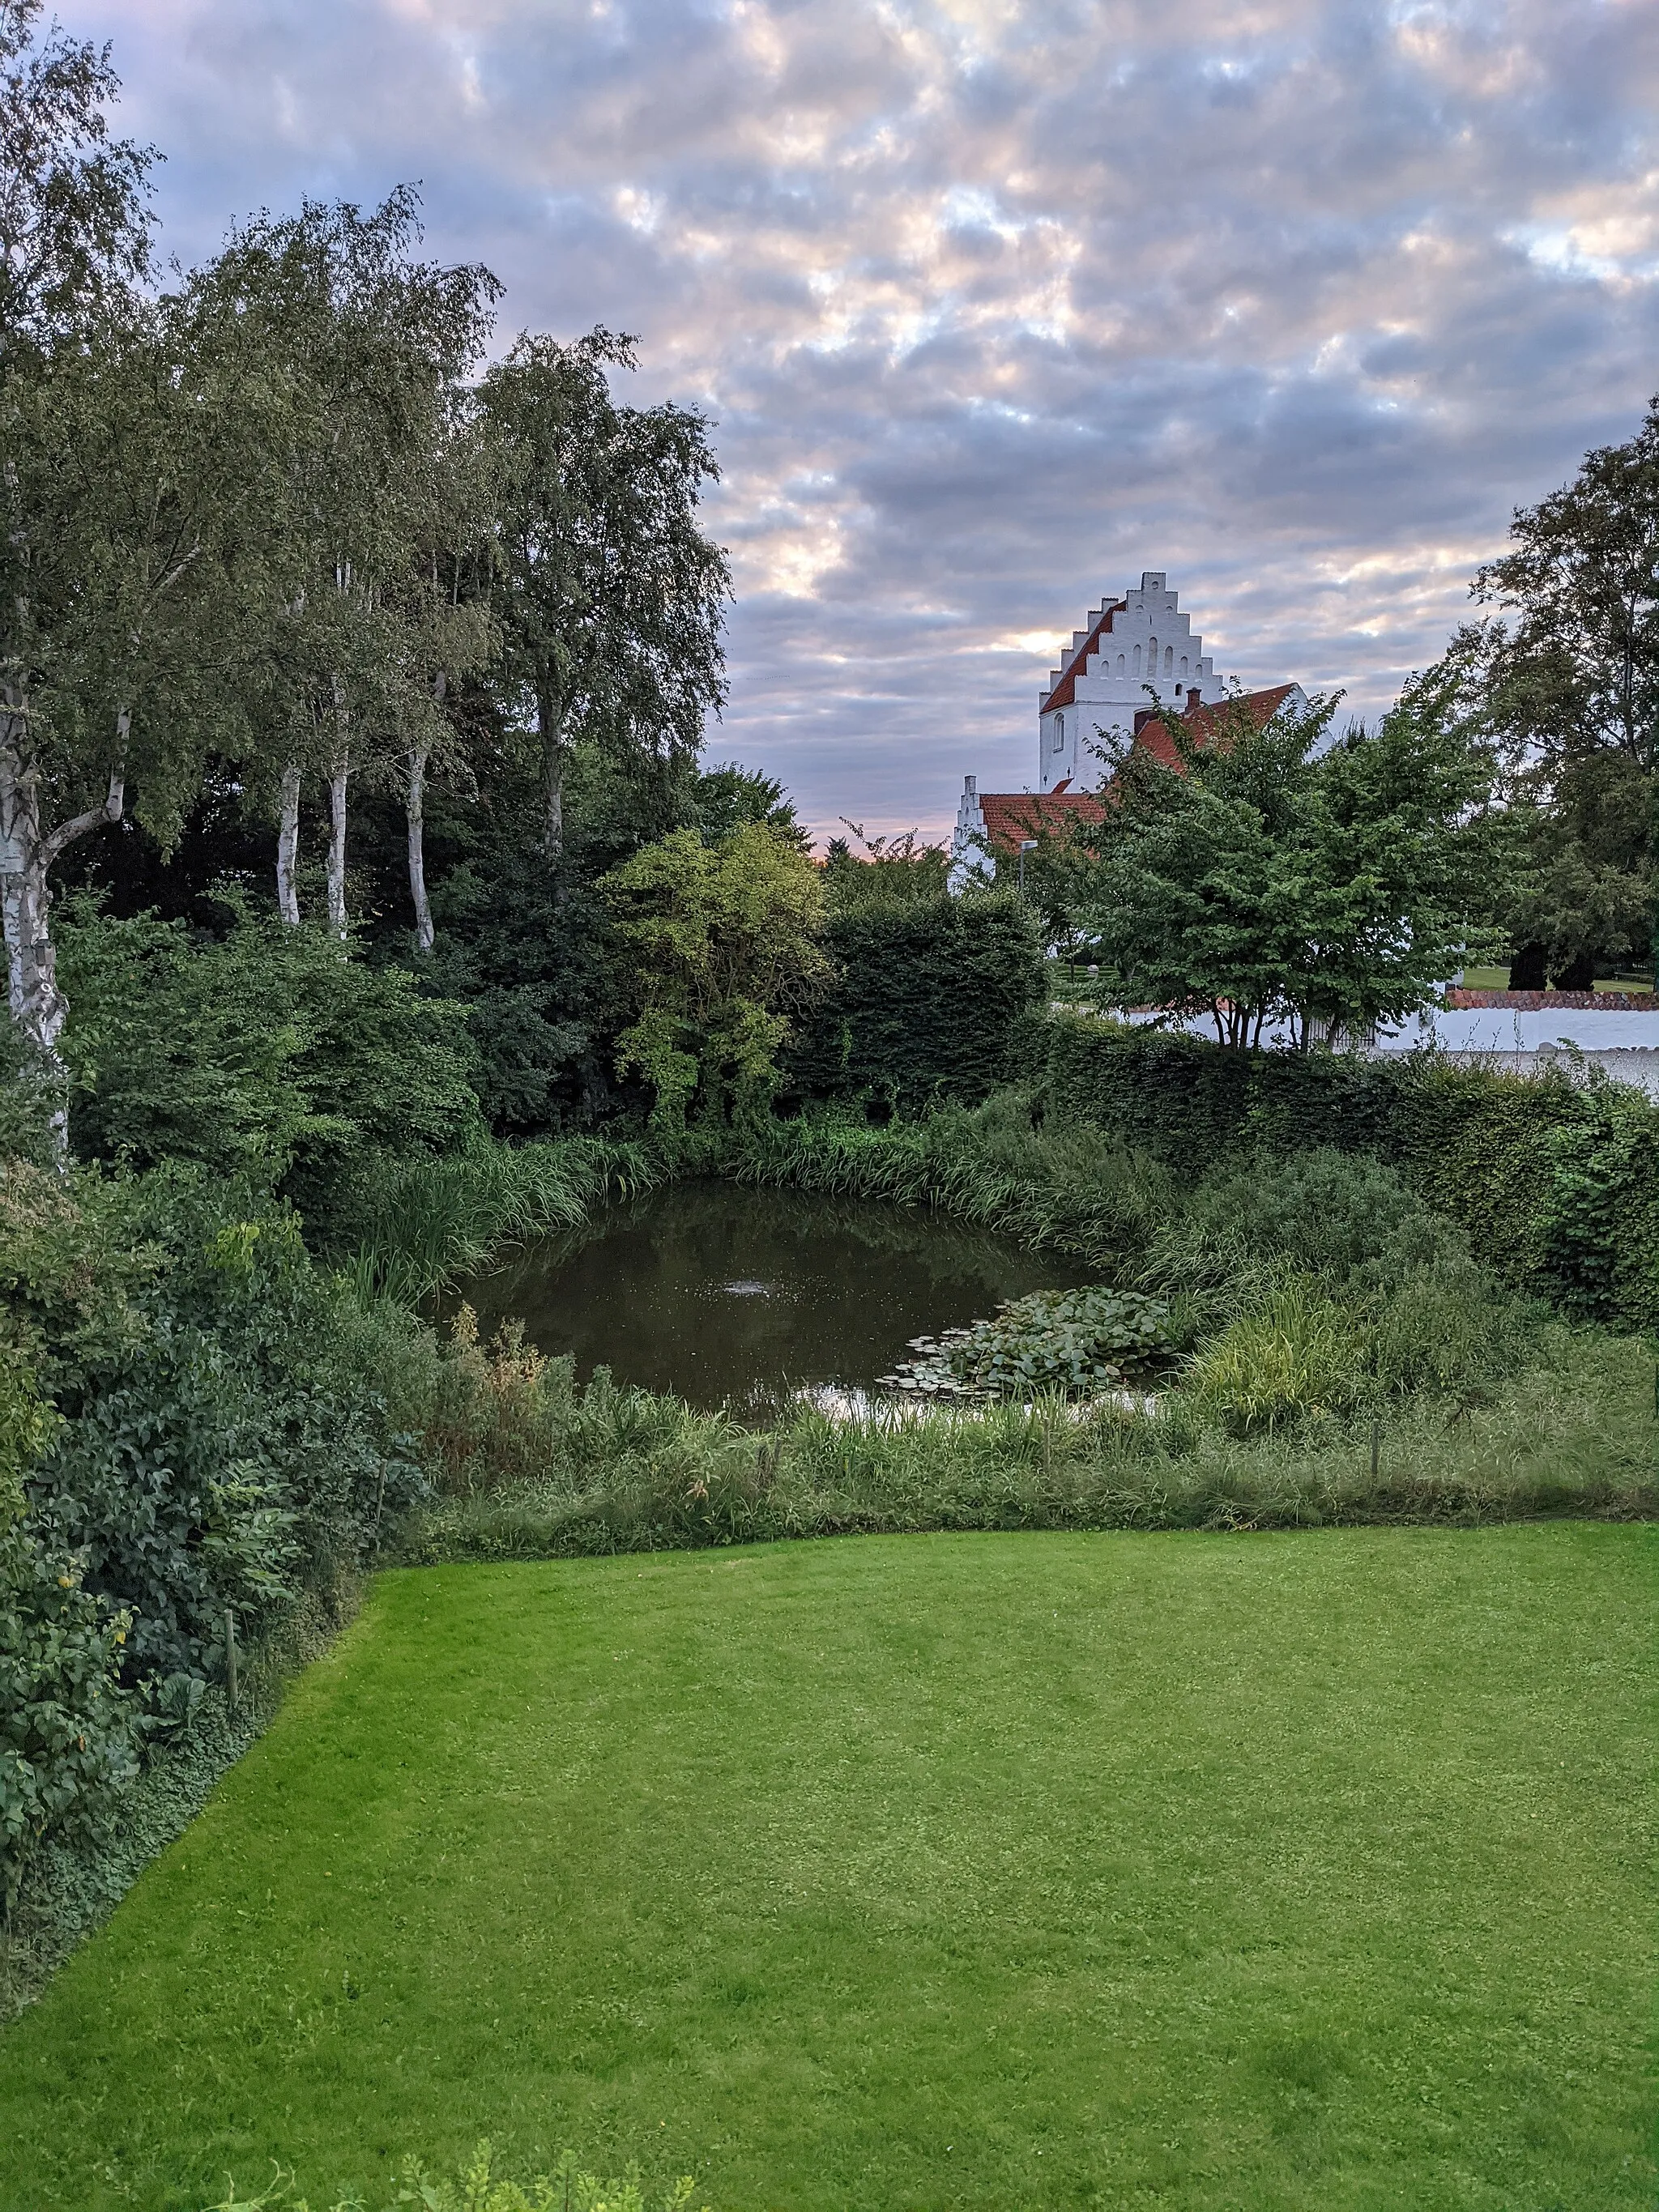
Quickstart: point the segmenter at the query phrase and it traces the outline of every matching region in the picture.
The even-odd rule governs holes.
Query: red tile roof
[[[1212,705],[1200,705],[1181,717],[1182,725],[1201,742],[1212,741],[1231,712],[1241,708],[1249,714],[1256,728],[1262,728],[1280,708],[1297,687],[1287,683]],[[1166,766],[1180,770],[1183,763],[1162,715],[1154,715],[1139,722],[1133,743],[1151,753]]]
[[[1064,783],[1048,794],[978,793],[988,844],[994,853],[1016,854],[1022,840],[1062,835],[1069,824],[1093,823],[1103,817],[1104,807],[1098,795],[1068,790]],[[1212,739],[1224,726],[1228,710],[1242,707],[1259,729],[1272,719],[1297,687],[1286,683],[1211,706],[1200,705],[1180,720],[1202,739]],[[1149,751],[1164,765],[1182,771],[1182,763],[1163,716],[1149,716],[1135,732],[1134,744]]]
[[[1096,650],[1100,636],[1111,629],[1114,614],[1126,610],[1127,602],[1124,599],[1102,609],[1099,617],[1081,642],[1063,664],[1059,679],[1046,698],[1040,711],[1045,713],[1073,702],[1075,679],[1085,670],[1089,655]]]
[[[979,793],[979,801],[986,825],[987,841],[994,852],[1016,853],[1024,840],[1063,835],[1070,824],[1091,823],[1103,818],[1104,809],[1097,797],[1086,793],[1058,789],[1048,793]]]

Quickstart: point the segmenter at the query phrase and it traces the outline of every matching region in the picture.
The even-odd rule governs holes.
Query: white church
[[[966,778],[951,848],[951,886],[958,890],[973,873],[991,873],[997,852],[1013,853],[1036,829],[1055,830],[1073,813],[1097,818],[1101,806],[1092,793],[1104,775],[1097,749],[1109,740],[1147,742],[1174,763],[1176,753],[1158,719],[1159,708],[1189,716],[1232,696],[1162,572],[1146,572],[1122,598],[1089,611],[1086,627],[1074,631],[1069,653],[1038,695],[1037,772],[1034,785],[1021,793],[981,793],[972,775]],[[1263,722],[1282,707],[1306,705],[1300,686],[1290,684],[1242,696],[1242,702]]]

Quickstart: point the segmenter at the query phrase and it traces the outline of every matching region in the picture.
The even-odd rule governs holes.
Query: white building
[[[1091,787],[1101,781],[1101,768],[1093,749],[1106,737],[1127,738],[1133,735],[1136,713],[1157,704],[1189,712],[1191,702],[1216,704],[1226,696],[1226,684],[1217,673],[1163,573],[1146,572],[1121,599],[1090,611],[1087,627],[1073,633],[1071,650],[1039,695],[1039,762],[1036,790],[1047,793],[1071,781]]]
[[[1099,818],[1097,792],[1106,775],[1099,751],[1113,741],[1139,739],[1174,766],[1179,758],[1158,711],[1188,715],[1226,701],[1230,693],[1162,573],[1146,572],[1121,598],[1090,611],[1087,627],[1075,631],[1066,659],[1038,695],[1037,774],[1024,793],[980,793],[975,776],[966,777],[951,846],[951,888],[958,892],[975,878],[991,876],[997,859],[1013,856],[1028,839],[1062,833],[1068,817]],[[1307,703],[1298,686],[1285,685],[1243,699],[1259,723],[1287,704],[1294,708]]]

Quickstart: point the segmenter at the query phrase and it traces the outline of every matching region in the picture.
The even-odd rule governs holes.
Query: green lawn
[[[404,2147],[446,2158],[487,2133],[520,2168],[568,2140],[598,2161],[636,2147],[653,2172],[696,2167],[717,2209],[1104,2206],[1188,2212],[1647,2211],[1653,2201],[1651,2067],[1659,1529],[1562,1524],[1472,1533],[1387,1530],[1278,1536],[942,1535],[386,1575],[343,1644],[300,1682],[271,1730],[35,2008],[0,2035],[0,2201],[6,2208],[192,2207],[281,2158],[312,2191],[377,2185]]]

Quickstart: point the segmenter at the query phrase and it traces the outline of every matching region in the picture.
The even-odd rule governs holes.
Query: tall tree
[[[292,398],[280,496],[268,520],[272,552],[283,574],[260,665],[273,743],[266,770],[276,805],[278,909],[288,921],[299,920],[297,859],[301,795],[307,775],[323,779],[331,823],[325,868],[328,927],[344,932],[349,780],[356,774],[388,779],[447,740],[441,678],[474,658],[459,642],[466,626],[442,614],[443,584],[431,573],[441,540],[453,537],[455,477],[450,451],[465,408],[465,383],[488,335],[497,282],[479,264],[443,268],[413,258],[420,235],[417,195],[404,186],[368,214],[350,204],[307,202],[295,217],[259,216],[239,230],[198,283],[200,292],[253,330]]]
[[[141,663],[155,647],[153,616],[190,567],[195,535],[164,489],[152,515],[128,495],[157,456],[157,414],[172,412],[167,378],[155,376],[155,331],[132,290],[150,258],[145,178],[154,154],[110,138],[104,109],[118,88],[107,52],[52,32],[37,46],[38,0],[0,0],[0,442],[5,526],[0,536],[0,908],[3,913],[9,1012],[27,1044],[52,1070],[64,1016],[50,932],[50,866],[71,843],[121,813],[133,752]],[[136,742],[147,762],[168,739],[140,713]],[[129,434],[112,441],[106,432],[118,416]]]
[[[701,489],[719,477],[705,417],[672,403],[642,410],[616,404],[605,370],[636,365],[633,340],[599,328],[573,345],[525,335],[482,381],[482,404],[502,459],[501,615],[507,680],[538,744],[543,850],[552,860],[562,850],[564,781],[574,746],[594,739],[613,756],[694,757],[706,718],[726,697],[720,629],[731,580],[724,553],[697,526]]]
[[[1449,710],[1445,684],[1413,684],[1375,733],[1356,727],[1337,745],[1320,750],[1336,702],[1323,699],[1258,726],[1243,706],[1200,726],[1167,718],[1179,765],[1168,766],[1146,748],[1131,750],[1106,792],[1103,819],[1080,833],[1097,859],[1079,884],[1079,921],[1096,943],[1103,983],[1117,1003],[1212,1020],[1220,1042],[1240,1050],[1256,1047],[1268,1022],[1287,1019],[1301,1045],[1397,1019],[1423,1004],[1466,957],[1492,894],[1493,839],[1485,811],[1492,765]]]
[[[54,24],[37,45],[40,0],[0,0],[0,362],[27,349],[48,349],[125,301],[131,284],[146,275],[151,256],[147,174],[158,157],[154,149],[110,138],[105,109],[118,94],[119,82],[110,64],[110,47],[70,40]]]
[[[1536,987],[1549,975],[1572,988],[1588,985],[1598,963],[1633,955],[1652,938],[1654,807],[1659,798],[1659,398],[1631,441],[1589,452],[1575,479],[1534,506],[1515,510],[1508,552],[1479,569],[1472,591],[1490,612],[1456,633],[1446,660],[1501,751],[1508,793],[1528,826],[1531,861],[1508,911],[1514,946],[1511,981]]]

